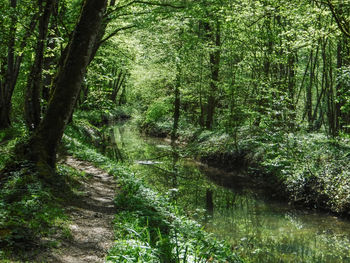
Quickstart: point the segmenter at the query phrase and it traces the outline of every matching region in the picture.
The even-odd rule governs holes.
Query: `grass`
[[[74,195],[72,191],[78,184],[69,169],[62,165],[59,166],[56,185],[43,182],[33,170],[30,163],[21,163],[19,169],[15,172],[11,173],[7,181],[2,187],[0,191],[0,242],[1,248],[0,259],[4,260],[7,258],[23,260],[30,260],[44,247],[56,247],[59,243],[59,239],[65,237],[69,231],[67,227],[69,218],[65,213],[63,207],[66,200]],[[49,241],[43,243],[44,238]]]
[[[28,135],[24,123],[18,122],[19,123],[14,123],[12,127],[2,130],[0,130],[0,170],[4,168],[5,163],[9,161],[11,157],[12,151],[14,147],[21,139],[22,138]]]

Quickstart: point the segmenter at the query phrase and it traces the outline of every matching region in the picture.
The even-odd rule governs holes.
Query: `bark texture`
[[[2,56],[0,55],[1,59],[0,64],[0,130],[8,127],[11,125],[10,116],[12,105],[11,103],[13,92],[15,88],[20,70],[23,58],[24,53],[14,54],[15,46],[18,39],[16,36],[17,29],[16,26],[18,19],[14,10],[19,7],[17,7],[17,0],[10,0],[9,2],[13,12],[11,16],[11,22],[8,34],[9,34],[9,38],[7,41],[7,54]],[[30,21],[29,25],[27,25],[28,29],[21,40],[19,44],[20,50],[24,50],[27,44],[29,38],[32,34],[37,24],[38,16],[36,12],[32,17]]]
[[[15,14],[15,10],[17,6],[17,0],[10,0],[9,2],[12,10],[10,26],[9,33],[9,39],[7,45],[7,58],[5,63],[7,67],[5,73],[5,78],[0,88],[0,129],[6,128],[11,125],[10,118],[11,99],[15,85],[15,54],[14,47],[15,49],[16,29],[17,17]]]
[[[27,126],[29,130],[33,130],[39,125],[41,117],[40,95],[42,90],[42,76],[44,57],[44,52],[48,29],[50,18],[54,4],[54,0],[38,0],[38,3],[41,15],[39,21],[39,34],[36,45],[35,54],[35,59],[33,64],[28,78],[26,91],[25,110],[25,118]]]
[[[209,35],[213,42],[214,49],[209,53],[210,61],[210,68],[211,74],[210,87],[207,107],[207,111],[206,128],[211,129],[213,125],[214,115],[217,102],[217,94],[219,78],[220,61],[221,53],[220,46],[221,48],[221,40],[220,23],[216,20],[216,30],[212,29],[209,24],[206,24],[206,29]],[[212,32],[215,31],[215,35],[214,32]]]
[[[26,146],[27,151],[26,154],[28,158],[37,163],[38,168],[49,166],[53,169],[55,165],[57,148],[72,112],[81,88],[82,83],[95,41],[97,35],[100,29],[103,15],[107,4],[107,0],[85,0],[80,18],[75,30],[69,46],[68,52],[62,67],[60,67],[57,77],[54,83],[54,91],[49,103],[46,113],[38,128],[32,136]]]

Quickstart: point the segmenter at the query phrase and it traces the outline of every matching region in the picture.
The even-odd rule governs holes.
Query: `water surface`
[[[106,148],[110,156],[129,162],[136,175],[142,177],[156,190],[171,197],[179,208],[191,217],[201,222],[209,232],[228,242],[236,253],[252,262],[328,262],[333,263],[350,262],[350,222],[329,215],[308,210],[297,210],[285,203],[265,198],[255,189],[250,189],[249,183],[245,183],[242,174],[228,174],[220,170],[208,167],[186,157],[181,149],[174,148],[165,140],[143,136],[135,128],[128,124],[114,126],[111,131],[110,145]],[[233,178],[227,181],[229,177]]]

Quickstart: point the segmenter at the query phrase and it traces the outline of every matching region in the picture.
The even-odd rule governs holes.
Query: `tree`
[[[5,13],[4,18],[7,14],[7,18],[9,21],[9,27],[2,23],[0,29],[4,35],[0,42],[2,48],[0,58],[0,129],[8,128],[11,124],[10,116],[12,105],[12,96],[16,86],[22,63],[24,52],[16,52],[16,48],[23,51],[26,48],[28,40],[32,34],[37,22],[37,18],[38,16],[36,12],[29,17],[29,21],[24,17],[18,16],[18,10],[21,8],[30,10],[34,7],[30,6],[24,6],[17,2],[17,0],[9,0],[8,5],[0,11]],[[22,36],[18,34],[18,29],[19,25],[17,20],[22,19],[22,23],[25,24],[26,31],[21,30],[25,32]]]
[[[205,30],[207,33],[209,41],[212,46],[209,56],[210,56],[210,67],[211,75],[210,84],[210,88],[207,105],[207,109],[206,128],[211,130],[213,124],[215,109],[217,102],[217,97],[216,99],[218,89],[219,75],[220,66],[221,50],[221,40],[220,21],[216,20],[213,26],[208,21],[204,25]]]
[[[81,86],[93,47],[102,22],[102,18],[107,4],[107,0],[85,0],[83,6],[79,20],[75,28],[63,65],[59,68],[57,76],[54,82],[54,92],[51,98],[45,115],[39,126],[34,133],[25,144],[17,147],[17,154],[25,158],[34,162],[43,175],[47,175],[47,169],[55,167],[57,148],[72,112],[80,91]]]
[[[348,67],[350,63],[349,60],[349,49],[350,29],[348,17],[349,17],[349,7],[347,7],[343,1],[339,1],[337,5],[333,4],[331,0],[326,0],[328,1],[322,2],[330,9],[332,16],[335,20],[338,27],[342,33],[342,37],[339,38],[337,48],[337,59],[338,77],[338,81],[335,94],[336,96],[334,117],[334,121],[333,134],[335,135],[339,133],[339,131],[345,129],[349,132],[348,126],[350,123],[350,119],[348,111],[346,104],[350,103],[347,102],[348,98],[347,90],[346,86],[348,86],[344,80],[349,77],[343,76],[348,74],[346,67]]]
[[[44,58],[44,50],[47,37],[48,29],[52,10],[55,4],[54,0],[46,1],[48,0],[38,0],[39,11],[40,15],[38,29],[38,34],[36,46],[35,51],[35,59],[30,71],[27,82],[26,94],[25,107],[25,117],[28,129],[33,131],[39,124],[41,119],[41,109],[40,102],[42,87],[42,77]]]

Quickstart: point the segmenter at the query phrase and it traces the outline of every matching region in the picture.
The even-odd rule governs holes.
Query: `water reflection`
[[[158,191],[169,195],[180,208],[191,217],[204,223],[207,230],[230,243],[234,251],[253,262],[350,262],[350,223],[331,216],[310,211],[301,211],[295,210],[283,203],[270,200],[266,200],[256,193],[256,189],[249,189],[249,183],[242,176],[227,173],[201,165],[192,160],[183,158],[181,150],[163,140],[141,136],[136,129],[128,125],[112,127],[113,141],[108,149],[112,149],[112,156],[121,157],[128,163],[138,176],[145,178],[148,183]]]

